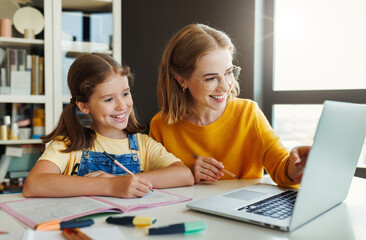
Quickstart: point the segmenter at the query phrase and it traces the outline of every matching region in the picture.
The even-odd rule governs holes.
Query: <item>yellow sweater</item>
[[[226,169],[243,179],[252,178],[260,178],[263,174],[263,167],[269,173],[274,182],[282,186],[293,186],[296,184],[285,176],[285,166],[286,162],[289,157],[289,151],[279,142],[279,138],[273,130],[262,112],[256,103],[250,100],[240,99],[235,99],[228,102],[227,106],[222,116],[213,123],[207,126],[200,126],[192,123],[185,119],[179,121],[174,124],[167,124],[161,117],[161,112],[157,113],[152,120],[150,127],[150,136],[164,145],[166,149],[184,162],[189,167],[194,163],[195,159],[193,155],[211,157],[223,163]],[[225,175],[220,179],[232,179],[230,175]]]

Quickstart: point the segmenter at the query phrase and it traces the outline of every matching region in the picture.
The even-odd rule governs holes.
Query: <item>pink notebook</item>
[[[27,198],[20,200],[0,203],[0,207],[5,211],[29,227],[34,229],[37,224],[56,219],[65,221],[97,213],[106,212],[126,212],[178,203],[191,200],[191,198],[159,190],[154,189],[154,191],[147,193],[144,197],[140,198],[127,199],[110,197],[87,196],[79,197],[57,198]]]

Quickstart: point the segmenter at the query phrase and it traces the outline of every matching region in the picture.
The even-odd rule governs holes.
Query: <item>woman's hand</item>
[[[306,164],[309,152],[310,152],[311,146],[299,146],[294,148],[293,148],[290,153],[290,162],[287,169],[287,173],[290,179],[296,183],[300,183],[302,178],[304,169]]]
[[[206,157],[197,157],[196,161],[194,163],[191,167],[191,170],[193,174],[195,181],[195,183],[198,183],[203,180],[207,180],[210,181],[215,182],[221,177],[224,175],[222,171],[224,167],[222,163],[212,158]]]

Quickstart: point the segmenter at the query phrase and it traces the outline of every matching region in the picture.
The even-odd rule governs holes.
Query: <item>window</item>
[[[366,89],[366,27],[366,1],[362,0],[336,1],[332,0],[277,0],[275,4],[274,41],[274,67],[273,90],[309,90],[332,89]]]
[[[270,1],[258,0],[256,4],[256,10],[262,17],[256,19],[256,43],[262,43],[258,50],[256,46],[256,68],[260,70],[256,77],[254,100],[259,102],[265,114],[287,148],[291,148],[297,145],[311,145],[324,100],[334,100],[359,103],[366,103],[366,14],[366,0],[351,0],[347,1],[335,0],[282,0]],[[359,164],[366,164],[365,150]]]
[[[283,104],[279,105],[273,105],[273,121],[272,125],[275,131],[280,137],[283,144],[289,149],[291,149],[296,146],[303,145],[312,145],[318,121],[321,114],[322,109],[322,105],[309,105],[287,104]]]

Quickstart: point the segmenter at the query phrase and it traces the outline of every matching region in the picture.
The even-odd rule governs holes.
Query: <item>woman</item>
[[[302,174],[310,147],[298,147],[289,152],[281,143],[256,103],[250,100],[237,98],[239,91],[239,85],[237,81],[241,68],[232,64],[235,48],[227,34],[202,24],[192,24],[185,27],[175,34],[169,42],[163,54],[160,69],[158,84],[158,99],[161,111],[155,115],[151,122],[150,131],[150,136],[164,145],[168,151],[180,158],[191,170],[197,183],[203,180],[215,181],[220,178],[228,179],[233,177],[222,172],[224,168],[240,178],[257,178],[262,177],[264,167],[275,182],[283,186],[296,186],[301,180]]]

